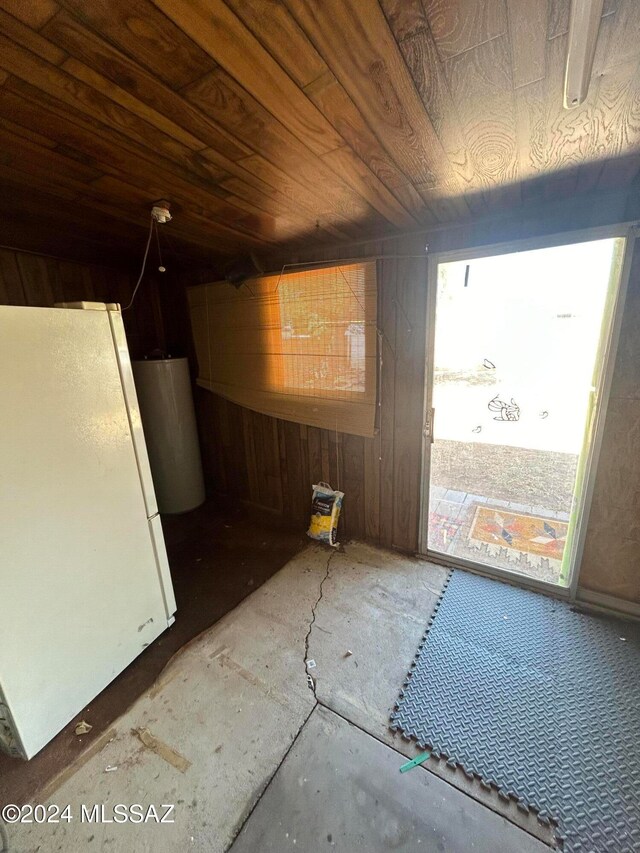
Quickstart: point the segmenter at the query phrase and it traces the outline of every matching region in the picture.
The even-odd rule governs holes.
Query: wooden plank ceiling
[[[629,185],[640,166],[640,3],[635,0],[605,0],[589,97],[579,109],[561,109],[564,68],[570,0],[135,0],[0,0],[1,243],[113,259],[142,251],[150,202],[163,197],[172,202],[175,219],[166,229],[167,248],[187,263],[268,251],[276,245],[347,240],[498,211],[530,199]]]

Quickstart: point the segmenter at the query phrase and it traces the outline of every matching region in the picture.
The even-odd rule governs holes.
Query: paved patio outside
[[[559,582],[564,544],[569,519],[578,456],[549,451],[440,440],[433,445],[430,502],[429,549],[519,573],[553,583]],[[480,487],[476,493],[459,486]]]

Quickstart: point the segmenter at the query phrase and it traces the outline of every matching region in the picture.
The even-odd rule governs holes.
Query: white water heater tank
[[[200,452],[187,357],[132,361],[132,365],[144,432],[158,505],[161,513],[181,513],[194,509],[205,501],[205,493]]]

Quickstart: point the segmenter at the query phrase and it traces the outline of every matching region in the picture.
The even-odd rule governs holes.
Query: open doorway
[[[421,550],[446,561],[495,574],[509,574],[536,585],[570,586],[580,535],[594,453],[594,426],[600,405],[623,264],[625,237],[611,237],[520,251],[497,250],[437,258],[437,283],[430,312],[431,350],[428,375]]]

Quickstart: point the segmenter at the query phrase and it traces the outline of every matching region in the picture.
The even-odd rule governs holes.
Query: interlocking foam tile
[[[576,612],[567,603],[458,570],[452,573],[424,637],[391,719],[391,726],[419,744],[518,801],[521,807],[536,810],[542,820],[558,822],[557,835],[568,851],[631,853],[640,850],[640,624]]]

